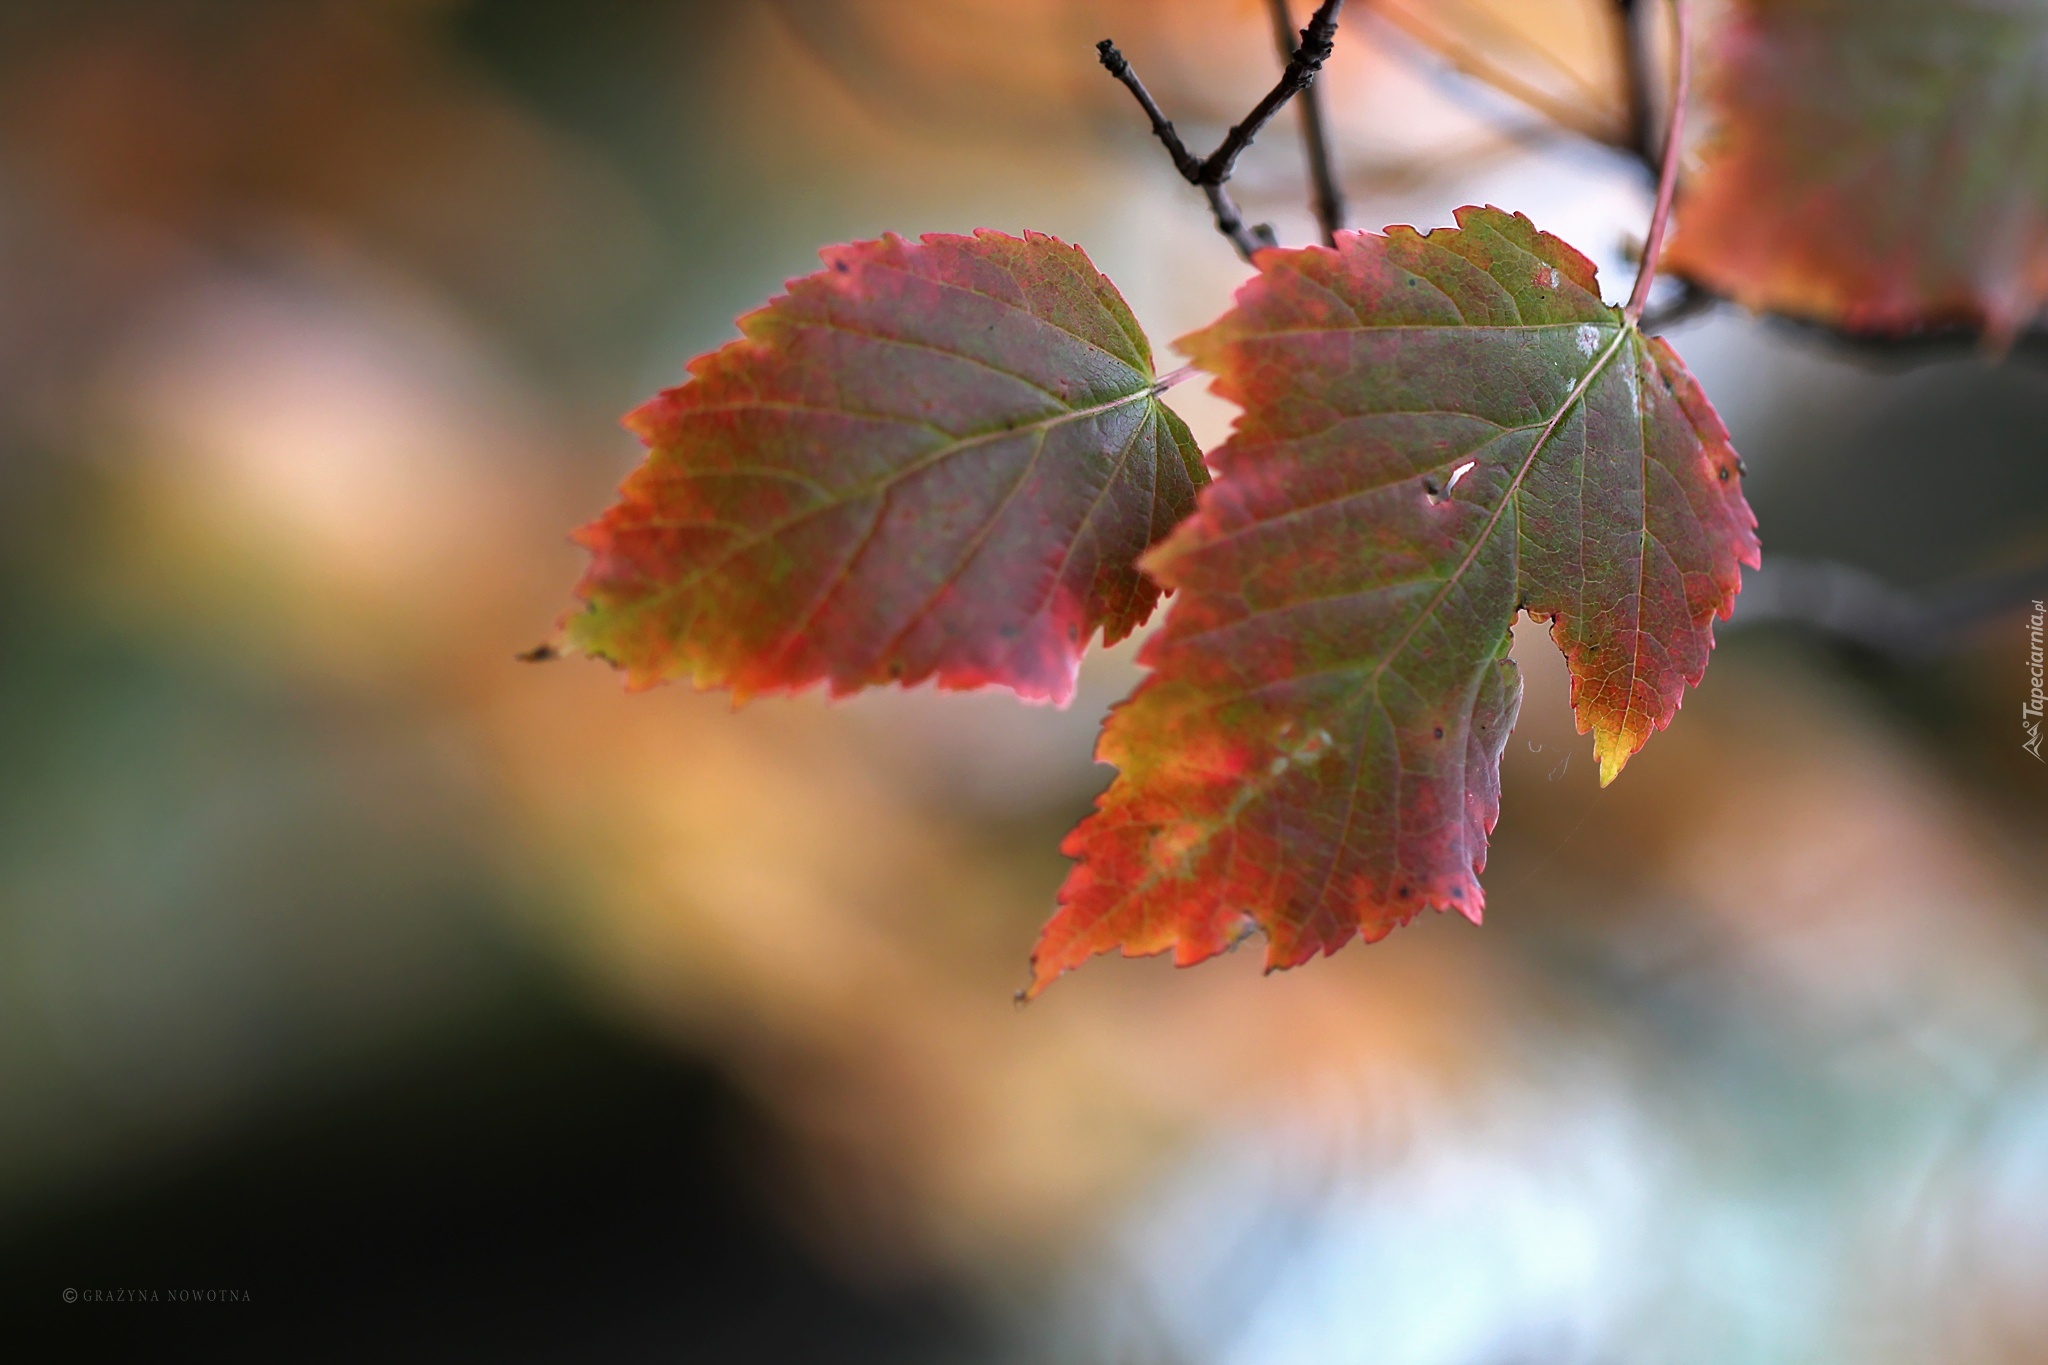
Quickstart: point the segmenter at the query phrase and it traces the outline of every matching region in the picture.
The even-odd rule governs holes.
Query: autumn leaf
[[[593,559],[577,591],[588,607],[564,623],[569,644],[622,666],[635,687],[681,677],[743,697],[828,683],[834,695],[889,681],[967,688],[1001,683],[1032,699],[1068,700],[1082,650],[1098,630],[1112,643],[1149,618],[1160,591],[1137,567],[1137,557],[1189,512],[1206,473],[1186,426],[1160,402],[1148,343],[1121,297],[1079,249],[1042,234],[928,235],[915,245],[896,237],[825,249],[826,267],[740,322],[743,338],[691,363],[689,381],[656,397],[625,419],[651,450],[610,511],[576,535]]]
[[[1856,331],[1890,335],[1937,324],[1980,326],[2005,339],[2037,317],[2048,292],[2048,42],[2048,2],[2030,0],[1737,0],[1710,49],[1713,133],[1679,203],[1679,230],[1665,264],[1750,307],[1809,317]]]
[[[1178,344],[1244,409],[1194,517],[1145,559],[1146,569],[1180,596],[1141,656],[1152,673],[1106,723],[1098,752],[1120,775],[1064,846],[1075,865],[1035,953],[1033,993],[1095,952],[1174,953],[1187,965],[1262,929],[1270,967],[1291,966],[1361,935],[1373,941],[1426,908],[1456,908],[1477,922],[1484,902],[1478,879],[1498,809],[1498,760],[1521,698],[1508,644],[1519,610],[1547,619],[1569,665],[1578,728],[1593,732],[1603,785],[1672,715],[1707,663],[1715,615],[1725,617],[1758,548],[1727,432],[1674,353],[1601,302],[1591,263],[1517,214],[1465,208],[1456,230],[1340,234],[1337,249],[1264,250],[1229,314]]]

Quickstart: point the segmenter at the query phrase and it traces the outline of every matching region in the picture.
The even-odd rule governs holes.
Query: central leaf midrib
[[[1521,486],[1573,408],[1582,402],[1595,381],[1610,364],[1634,329],[1626,325],[1619,327],[1605,351],[1598,355],[1544,426],[1461,561],[1442,581],[1435,595],[1415,615],[1404,632],[1384,654],[1360,687],[1376,690],[1380,678],[1394,658],[1400,655],[1477,559],[1482,549],[1490,542],[1510,505],[1517,499]]]
[[[1157,379],[1148,378],[1132,393],[1082,409],[1072,409],[1012,427],[1004,427],[958,439],[930,451],[863,484],[837,492],[796,513],[735,541],[702,567],[642,600],[646,606],[665,601],[692,587],[736,557],[814,517],[860,502],[973,447],[1038,432],[1047,432],[1059,426],[1103,414],[1137,402],[1156,399],[1159,386]]]
[[[1379,693],[1380,681],[1390,666],[1476,560],[1480,551],[1491,539],[1531,469],[1574,406],[1580,403],[1634,328],[1625,324],[1564,399],[1532,446],[1461,562],[1444,580],[1431,600],[1417,613],[1399,639],[1382,656],[1354,694],[1361,702],[1367,697],[1384,712],[1386,703]],[[1357,777],[1372,726],[1363,724],[1352,756],[1345,810],[1323,882],[1317,892],[1312,913],[1319,912],[1325,903],[1348,844],[1358,805],[1360,782]],[[1395,801],[1397,819],[1403,803]],[[1399,859],[1397,829],[1396,855]]]

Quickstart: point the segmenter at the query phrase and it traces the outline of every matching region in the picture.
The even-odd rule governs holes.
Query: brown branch
[[[1177,171],[1191,184],[1203,189],[1212,209],[1217,230],[1230,240],[1243,258],[1249,261],[1256,250],[1274,244],[1270,227],[1249,228],[1221,182],[1204,182],[1204,162],[1190,153],[1172,125],[1126,59],[1110,40],[1104,39],[1096,45],[1102,65],[1129,90],[1150,119],[1154,133],[1164,145]]]
[[[1097,45],[1099,59],[1107,71],[1130,91],[1150,120],[1153,132],[1165,146],[1176,169],[1190,184],[1199,183],[1202,162],[1190,153],[1175,129],[1125,58],[1111,40],[1103,39]]]
[[[1238,158],[1272,117],[1293,97],[1309,87],[1332,51],[1338,15],[1344,0],[1322,0],[1276,84],[1242,121],[1232,127],[1220,145],[1207,157],[1198,160],[1191,154],[1120,50],[1107,38],[1096,45],[1104,69],[1126,86],[1144,110],[1182,177],[1205,192],[1219,229],[1248,261],[1258,249],[1275,244],[1270,226],[1247,227],[1225,187]]]
[[[1219,183],[1228,179],[1238,157],[1248,148],[1259,131],[1287,102],[1310,85],[1333,50],[1337,21],[1343,0],[1324,0],[1301,33],[1301,40],[1273,88],[1240,123],[1232,127],[1221,144],[1202,165],[1203,179]]]
[[[1343,226],[1343,205],[1337,181],[1333,173],[1326,122],[1319,90],[1312,83],[1301,92],[1299,106],[1302,123],[1303,142],[1313,187],[1312,209],[1318,223],[1324,245],[1335,247],[1335,232]],[[1270,0],[1276,42],[1282,62],[1292,62],[1300,49],[1287,0]]]

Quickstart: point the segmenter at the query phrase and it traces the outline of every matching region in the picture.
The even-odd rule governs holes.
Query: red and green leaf
[[[1980,326],[2006,338],[2036,319],[2048,294],[2048,30],[2048,4],[2032,0],[1736,0],[1710,49],[1713,133],[1683,194],[1668,265],[1753,308],[1810,317],[1857,331],[1893,334],[1938,325]]]
[[[825,250],[826,267],[740,322],[743,338],[692,363],[690,381],[655,398],[626,419],[650,450],[610,511],[576,535],[593,559],[577,591],[587,607],[565,624],[569,644],[622,666],[635,687],[681,677],[743,697],[828,683],[835,696],[885,681],[962,688],[1001,683],[1032,699],[1067,700],[1082,651],[1098,630],[1112,643],[1149,618],[1160,590],[1136,565],[1140,555],[1189,513],[1206,471],[1185,425],[1160,402],[1149,345],[1121,297],[1079,249],[1043,235],[888,238]]]
[[[1268,937],[1268,966],[1290,966],[1360,935],[1373,941],[1428,907],[1481,916],[1480,873],[1498,810],[1498,759],[1520,703],[1509,630],[1521,609],[1547,620],[1568,662],[1579,729],[1594,733],[1603,784],[1673,715],[1706,666],[1715,616],[1725,617],[1759,548],[1726,431],[1674,353],[1601,302],[1591,263],[1517,214],[1461,209],[1458,230],[1341,234],[1337,249],[1266,250],[1228,315],[1179,344],[1244,411],[1192,518],[1144,560],[1150,574],[1179,594],[1164,626],[1143,648],[1151,674],[1106,723],[1098,754],[1120,774],[1064,847],[1077,860],[1035,953],[1033,992],[1096,952],[1174,953],[1184,965],[1214,954],[1255,928]]]

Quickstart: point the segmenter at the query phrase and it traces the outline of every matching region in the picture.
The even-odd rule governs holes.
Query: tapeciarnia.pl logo
[[[2044,761],[2042,751],[2042,725],[2044,705],[2048,705],[2048,696],[2044,696],[2044,620],[2048,620],[2048,607],[2038,598],[2032,604],[2033,610],[2029,620],[2029,636],[2030,646],[2028,660],[2030,687],[2028,698],[2022,707],[2022,725],[2027,736],[2022,747],[2038,761]]]

